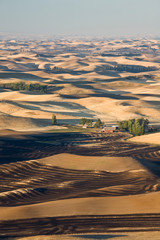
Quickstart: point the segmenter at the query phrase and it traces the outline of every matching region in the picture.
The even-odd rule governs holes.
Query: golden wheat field
[[[106,133],[94,128],[83,129],[79,124],[81,118],[88,118],[94,121],[99,118],[108,126],[115,125],[117,121],[125,120],[133,118],[147,118],[153,127],[160,128],[160,40],[137,40],[127,39],[129,40],[84,41],[80,40],[32,41],[0,41],[0,177],[0,239],[31,239],[35,240],[64,239],[125,239],[158,239],[160,227],[160,136],[159,132],[133,138],[129,133],[123,132]],[[56,115],[58,125],[52,125],[52,114]]]

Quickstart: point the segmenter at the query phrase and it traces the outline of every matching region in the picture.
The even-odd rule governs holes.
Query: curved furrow
[[[13,220],[1,221],[0,224],[0,235],[5,238],[9,238],[14,236],[20,238],[28,237],[33,238],[33,236],[37,236],[41,235],[45,237],[45,235],[53,235],[55,240],[58,238],[54,235],[61,234],[76,234],[75,236],[71,235],[64,238],[70,239],[73,237],[88,239],[92,237],[95,239],[95,237],[101,239],[108,238],[108,236],[114,236],[112,235],[107,235],[104,233],[124,233],[125,237],[127,232],[139,232],[160,231],[160,214],[136,214],[110,215],[88,215],[68,216],[52,217],[34,218]],[[101,233],[103,235],[97,235],[97,233]],[[59,238],[63,240],[63,235]],[[91,233],[88,236],[86,233]]]
[[[148,191],[148,187],[147,189],[146,185],[139,185],[139,183],[134,184],[122,185],[108,187],[106,188],[101,188],[96,190],[92,190],[86,193],[81,193],[80,192],[79,197],[98,197],[115,196],[119,196],[132,195],[146,193]],[[152,185],[152,189],[149,190],[153,191],[152,190],[154,186],[154,185]]]
[[[94,170],[93,172],[88,170],[81,171],[77,170],[65,169],[57,167],[46,165],[39,164],[38,162],[33,162],[29,161],[31,162],[22,162],[21,164],[17,163],[13,165],[13,164],[8,165],[8,170],[6,166],[5,170],[0,168],[0,175],[4,175],[8,178],[14,178],[14,179],[19,177],[21,180],[24,176],[25,179],[28,175],[30,176],[34,175],[35,176],[41,175],[42,174],[55,175],[55,177],[59,175],[60,174],[64,174],[70,176],[72,175],[72,177],[77,176],[77,173],[82,176],[89,175],[95,176],[94,175]],[[106,171],[102,172],[101,171],[101,175],[106,173],[104,172]]]
[[[111,172],[101,171],[65,169],[60,167],[42,164],[35,160],[24,161],[0,165],[0,200],[2,205],[12,206],[20,204],[29,204],[51,200],[82,197],[101,196],[109,196],[128,195],[155,191],[159,191],[159,183],[157,177],[144,170],[138,171]],[[160,148],[153,146],[134,144],[122,141],[126,136],[126,134],[107,134],[95,133],[97,134],[77,135],[79,139],[75,139],[76,144],[86,142],[90,143],[94,141],[99,144],[92,147],[72,146],[73,139],[73,135],[66,135],[63,140],[63,134],[59,136],[58,141],[62,142],[61,146],[57,146],[45,143],[45,144],[35,142],[35,147],[33,143],[27,148],[23,141],[19,153],[18,151],[19,157],[36,159],[45,157],[54,153],[64,152],[79,153],[82,155],[90,155],[97,156],[101,155],[114,156],[134,156],[142,158],[145,156],[149,159],[157,160],[159,158]],[[71,145],[69,146],[63,146],[65,143]],[[50,137],[49,141],[54,141]]]
[[[43,194],[38,191],[37,191],[33,189],[25,189],[21,188],[23,189],[18,189],[6,192],[2,194],[0,194],[0,205],[3,206],[16,206],[23,203],[23,202],[27,202],[26,203],[32,199],[41,197]]]
[[[160,162],[160,151],[156,151],[152,152],[148,152],[137,155],[135,156],[138,157],[140,159],[142,159],[153,162]]]
[[[41,202],[49,200],[53,200],[71,198],[84,197],[90,197],[91,195],[90,191],[94,191],[91,193],[94,194],[99,189],[109,187],[117,187],[125,185],[126,183],[132,187],[136,185],[137,191],[131,191],[127,194],[133,194],[142,193],[150,191],[154,191],[159,189],[159,185],[156,178],[147,172],[143,170],[143,175],[141,171],[129,171],[114,173],[102,171],[95,173],[95,171],[90,171],[91,174],[88,174],[89,171],[77,170],[71,170],[67,169],[65,173],[65,169],[51,167],[52,174],[50,177],[46,171],[43,175],[37,176],[33,179],[28,177],[27,182],[23,181],[19,182],[13,181],[8,187],[8,191],[7,195],[2,193],[0,197],[1,204],[7,205],[30,204],[37,202]],[[110,190],[110,195],[114,195],[117,193]],[[40,191],[40,197],[39,194],[39,190],[34,189],[46,189],[46,191]],[[76,171],[76,175],[74,178],[71,174]],[[146,182],[150,182],[150,186],[147,188]],[[109,196],[109,192],[106,192],[105,194]],[[27,188],[26,192],[24,192],[24,188]],[[128,192],[124,190],[124,195]],[[156,189],[151,186],[157,186]],[[4,191],[3,185],[2,187],[3,191]],[[103,191],[102,195],[104,195],[104,191]],[[4,190],[7,191],[7,188]]]

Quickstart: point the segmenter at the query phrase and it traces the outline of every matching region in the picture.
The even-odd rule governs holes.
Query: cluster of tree
[[[117,123],[119,127],[119,130],[123,130],[128,131],[133,134],[137,136],[142,135],[148,130],[148,126],[149,122],[148,119],[141,118],[139,119],[133,119],[122,121],[118,121]]]
[[[105,124],[100,120],[102,119],[97,119],[96,123],[94,125],[95,128],[100,128]]]
[[[113,71],[111,70],[118,71],[123,71],[137,73],[142,72],[153,71],[157,70],[157,68],[153,66],[154,67],[150,66],[150,68],[148,65],[148,67],[137,65],[132,65],[118,64],[114,65],[116,66],[111,65],[113,66],[109,65],[103,66],[99,68],[99,71],[104,71],[109,70]]]
[[[44,71],[52,73],[65,73],[66,71],[66,70],[60,67],[56,67],[56,66],[52,69],[51,70],[50,66]]]
[[[93,120],[92,119],[82,118],[81,117],[80,124],[83,125],[92,126],[93,122]]]
[[[64,69],[60,67],[55,66],[53,69],[54,72],[60,72],[64,71]]]
[[[15,83],[8,83],[0,84],[1,89],[2,88],[14,90],[18,90],[33,91],[44,93],[47,93],[47,85],[42,85],[38,83],[28,84],[27,84],[23,82],[19,82]]]
[[[80,124],[82,125],[86,125],[90,127],[92,127],[93,125],[93,120],[91,119],[83,118],[80,120]],[[97,119],[96,123],[94,123],[94,126],[95,128],[99,128],[103,126],[103,121],[102,123],[101,119]]]

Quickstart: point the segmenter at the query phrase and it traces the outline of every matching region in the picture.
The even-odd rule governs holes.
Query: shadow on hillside
[[[40,81],[48,80],[48,78],[43,78],[32,74],[26,73],[15,72],[17,71],[13,72],[4,72],[0,73],[0,78],[2,79],[17,78],[15,79],[25,80]]]
[[[22,103],[20,102],[16,102],[8,100],[5,100],[5,103],[8,103],[18,107],[30,110],[37,110],[50,113],[54,113],[66,115],[73,116],[82,117],[86,117],[93,118],[95,115],[93,111],[89,110],[85,107],[81,105],[76,103],[66,102],[57,102],[53,101],[39,102],[28,102],[30,103],[23,101]],[[64,112],[63,110],[56,111],[58,110],[54,110],[54,106],[59,107],[65,108]],[[44,109],[45,107],[49,109],[46,110]],[[35,106],[36,105],[38,106]],[[76,111],[73,111],[74,110]],[[44,120],[45,122],[45,119]]]
[[[77,237],[83,240],[84,239],[86,239],[91,240],[89,239],[96,240],[105,240],[113,238],[121,237],[125,237],[128,235],[115,235],[111,234],[113,235],[106,234],[108,235],[104,234],[91,234],[93,235],[89,234],[87,235],[72,235],[73,237]]]

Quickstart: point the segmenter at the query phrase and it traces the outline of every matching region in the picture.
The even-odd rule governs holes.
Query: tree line
[[[84,125],[83,126],[85,125],[89,127],[93,127],[92,126],[96,128],[99,128],[103,126],[104,125],[102,121],[100,120],[102,119],[97,119],[97,120],[94,124],[92,119],[82,118],[80,120],[80,125]]]
[[[97,68],[97,70],[101,71],[105,71],[109,70],[114,71],[112,70],[117,71],[124,71],[136,73],[142,72],[153,71],[157,70],[157,68],[153,66],[149,66],[147,67],[139,65],[131,65],[119,64],[115,64],[117,65],[112,66],[114,65],[107,65],[100,67]]]
[[[80,121],[80,125],[84,125],[83,126],[85,125],[89,127],[99,128],[103,126],[105,124],[100,120],[102,119],[96,119],[98,120],[94,123],[92,119],[85,118],[81,118]],[[57,119],[55,114],[52,114],[52,125],[57,125]]]
[[[141,118],[139,119],[133,119],[121,121],[118,121],[117,123],[119,127],[119,130],[124,130],[129,132],[137,136],[145,134],[146,131],[148,131],[149,120],[147,119]]]
[[[18,90],[32,91],[44,93],[47,93],[47,85],[42,85],[38,83],[27,83],[27,84],[23,82],[18,82],[16,83],[8,83],[0,84],[0,88],[7,89],[16,90],[20,91]]]

